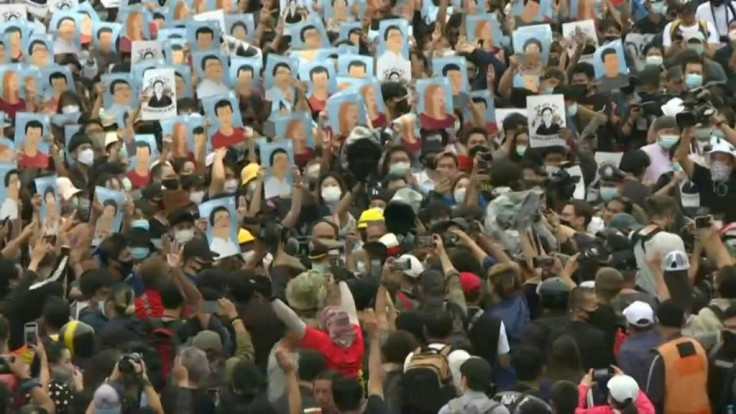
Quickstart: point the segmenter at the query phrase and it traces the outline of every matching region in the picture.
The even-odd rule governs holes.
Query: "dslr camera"
[[[142,361],[142,356],[138,353],[129,353],[131,354],[126,354],[121,357],[118,363],[118,368],[121,374],[125,376],[136,376],[135,368],[133,364],[134,363],[141,365]]]
[[[684,110],[676,115],[676,122],[680,128],[687,128],[692,127],[698,124],[707,125],[711,116],[715,114],[716,110],[711,103],[711,93],[706,89],[701,87],[691,91],[690,95],[683,103]]]

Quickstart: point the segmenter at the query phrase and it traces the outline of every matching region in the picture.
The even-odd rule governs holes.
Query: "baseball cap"
[[[706,152],[709,154],[715,153],[717,152],[729,154],[736,157],[736,148],[731,144],[724,139],[716,138],[710,141],[711,148]]]
[[[222,342],[220,336],[215,332],[211,330],[203,330],[198,333],[192,340],[192,346],[193,346],[205,352],[210,351],[218,352],[222,351]]]
[[[633,216],[627,213],[619,213],[614,215],[609,223],[609,227],[617,230],[623,232],[627,233],[631,231],[636,231],[644,227]]]
[[[184,245],[182,254],[184,259],[194,258],[198,258],[202,260],[211,261],[219,257],[219,254],[211,250],[206,240],[202,238],[195,237]]]
[[[250,163],[244,167],[241,171],[241,183],[246,184],[256,177],[259,171],[260,167],[257,163]]]
[[[703,43],[705,40],[704,34],[699,31],[689,32],[684,34],[684,40],[689,43],[694,42],[692,41]]]
[[[664,327],[681,328],[685,320],[685,312],[683,308],[671,300],[667,300],[658,305],[656,314],[659,325]]]
[[[623,310],[623,314],[628,324],[637,327],[649,327],[654,321],[654,311],[648,303],[641,301],[635,301]]]
[[[476,391],[485,391],[490,386],[493,376],[491,366],[485,359],[478,357],[469,357],[460,367],[460,372],[462,377],[465,377],[469,388]]]
[[[459,280],[464,294],[468,295],[476,293],[480,291],[482,287],[482,283],[480,278],[476,275],[472,273],[468,272],[464,272],[459,274]]]
[[[665,258],[664,263],[664,271],[684,271],[689,270],[689,262],[686,254],[681,251],[676,250],[668,253]]]
[[[409,265],[407,269],[402,271],[404,274],[415,279],[419,277],[422,272],[424,272],[424,267],[417,257],[413,255],[409,254],[403,254],[396,260],[401,261],[407,261]]]
[[[360,229],[366,228],[370,223],[379,222],[383,223],[384,219],[383,210],[378,208],[372,208],[363,211],[360,216],[358,221],[357,228]]]
[[[119,414],[122,408],[121,393],[113,384],[106,382],[99,386],[95,391],[93,395],[93,402],[96,413],[105,414]]]
[[[628,400],[634,402],[638,397],[640,390],[636,380],[627,375],[615,375],[608,381],[607,386],[611,398],[617,402],[624,403]]]
[[[285,297],[287,302],[290,307],[298,311],[303,311],[319,309],[324,303],[326,296],[326,291],[327,281],[324,275],[320,273],[312,271],[306,271],[291,279],[287,284],[285,292]]]
[[[163,200],[163,191],[160,184],[155,184],[155,183],[146,187],[141,190],[141,195],[143,199],[150,201],[159,200]]]
[[[68,177],[57,177],[56,182],[58,191],[62,197],[63,200],[67,201],[71,199],[75,195],[81,191],[80,189],[76,188]]]

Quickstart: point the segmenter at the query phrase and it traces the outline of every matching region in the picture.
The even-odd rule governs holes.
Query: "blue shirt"
[[[630,337],[622,346],[618,358],[619,367],[630,376],[636,380],[641,389],[645,389],[647,385],[648,374],[651,363],[655,355],[654,350],[661,345],[662,341],[658,332],[654,329],[649,330]]]

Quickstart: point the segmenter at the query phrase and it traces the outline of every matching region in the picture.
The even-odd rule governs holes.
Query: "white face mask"
[[[733,170],[733,166],[727,164],[719,161],[715,161],[711,163],[710,169],[713,181],[718,182],[722,182],[728,180]]]
[[[340,188],[337,186],[330,186],[322,188],[321,193],[323,200],[327,203],[334,203],[339,202],[342,194]]]
[[[560,167],[558,166],[549,165],[545,165],[545,170],[548,175],[551,175],[560,170]]]
[[[238,180],[236,179],[230,179],[225,181],[224,186],[224,191],[229,193],[236,192],[238,187]]]
[[[464,202],[466,194],[466,188],[459,188],[454,191],[454,198],[456,202],[456,203],[461,204]]]
[[[204,196],[204,191],[196,191],[191,193],[190,194],[190,201],[195,204],[201,204]]]
[[[68,114],[75,113],[79,112],[79,106],[75,105],[68,105],[62,107],[62,113],[64,114]]]
[[[246,263],[255,255],[255,251],[248,251],[240,254],[242,258]]]
[[[393,164],[389,168],[389,174],[396,177],[404,177],[410,169],[410,162],[398,162]]]
[[[94,153],[92,149],[87,148],[81,151],[78,156],[78,162],[87,166],[89,166],[93,165],[94,161]]]
[[[663,57],[658,55],[649,55],[651,56],[646,56],[645,61],[646,65],[654,65],[659,66],[663,64]]]
[[[193,239],[194,237],[194,230],[190,229],[185,229],[187,230],[179,230],[175,232],[174,237],[177,243],[181,245],[186,243]]]

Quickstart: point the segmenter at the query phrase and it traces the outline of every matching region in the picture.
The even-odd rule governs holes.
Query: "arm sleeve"
[[[499,337],[497,347],[497,355],[503,355],[510,353],[510,348],[509,344],[504,323],[501,320],[499,330]]]
[[[271,302],[274,312],[279,319],[285,324],[287,328],[296,331],[300,338],[304,338],[307,327],[306,324],[302,321],[296,313],[279,299],[277,299]]]
[[[706,188],[708,186],[712,185],[712,179],[708,168],[704,167],[697,163],[693,163],[693,171],[692,182],[697,185],[698,189]]]
[[[671,46],[672,45],[672,41],[670,35],[671,28],[673,23],[669,22],[664,28],[662,38],[662,43],[665,48],[667,48]]]

